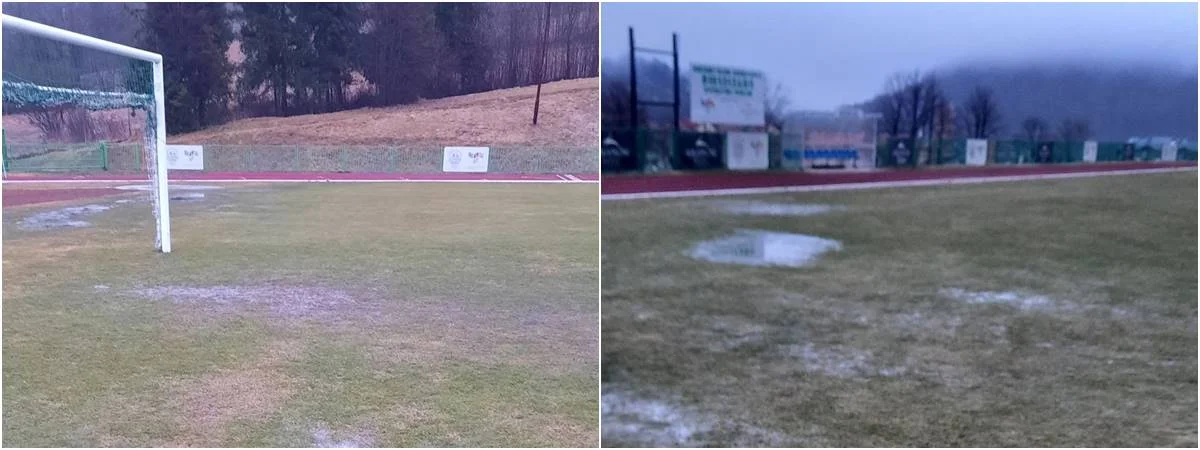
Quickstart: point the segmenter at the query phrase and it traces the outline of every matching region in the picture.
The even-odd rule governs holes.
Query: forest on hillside
[[[6,14],[163,54],[169,133],[186,132],[245,117],[323,113],[369,106],[390,106],[443,97],[599,75],[597,3],[5,3]],[[127,79],[145,78],[136,69],[81,57],[82,52],[45,50],[46,43],[5,30],[4,35],[4,80],[53,80],[68,74],[76,79],[62,81],[69,88],[112,71]],[[129,85],[130,81],[108,81],[109,85]]]

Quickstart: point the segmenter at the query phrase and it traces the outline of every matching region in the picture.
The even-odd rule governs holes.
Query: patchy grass
[[[148,201],[125,202],[88,216],[89,227],[40,230],[15,227],[26,216],[87,201],[4,211],[3,442],[5,446],[568,446],[594,446],[598,440],[596,266],[596,185],[311,185],[237,186],[207,192],[205,200],[172,203],[174,252],[166,256],[152,252],[154,231]]]
[[[755,196],[744,200],[836,206],[824,214],[796,217],[732,214],[696,206],[697,199],[604,202],[603,209],[602,363],[604,446],[675,445],[868,446],[1149,446],[1197,446],[1197,174],[1185,173],[983,185]],[[740,228],[802,234],[840,241],[844,247],[800,268],[719,264],[693,259],[686,252],[697,243],[731,234]]]

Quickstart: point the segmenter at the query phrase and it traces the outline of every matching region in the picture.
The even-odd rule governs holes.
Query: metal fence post
[[[102,170],[107,171],[109,170],[108,149],[108,145],[106,141],[101,141],[99,145],[100,154],[101,160],[101,166]]]

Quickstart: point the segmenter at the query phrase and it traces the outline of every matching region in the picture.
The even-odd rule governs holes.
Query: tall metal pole
[[[632,150],[639,160],[639,169],[641,157],[639,150],[638,128],[639,124],[638,115],[638,102],[637,87],[636,64],[634,33],[633,28],[629,26],[629,47],[630,85],[630,113],[631,127],[633,131]]]
[[[672,48],[674,75],[673,79],[674,83],[674,130],[677,134],[680,129],[680,79],[677,33],[672,33]]]
[[[533,125],[537,125],[540,102],[540,96],[541,86],[544,80],[544,74],[546,51],[549,27],[550,9],[550,3],[547,1],[544,19],[544,32],[541,47],[541,60],[539,68],[537,91],[535,99],[535,105],[533,119]]]

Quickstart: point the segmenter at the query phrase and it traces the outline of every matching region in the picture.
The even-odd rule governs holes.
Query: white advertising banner
[[[1160,161],[1176,161],[1178,153],[1178,148],[1177,144],[1173,142],[1166,144],[1162,147]]]
[[[769,168],[768,133],[742,132],[729,132],[726,136],[726,168],[734,170],[764,170]]]
[[[977,166],[982,166],[987,164],[988,148],[988,141],[985,139],[968,139],[966,142],[966,165]]]
[[[1085,162],[1096,162],[1097,158],[1098,150],[1098,145],[1097,141],[1085,141],[1083,148],[1082,160]]]
[[[204,170],[203,146],[197,145],[166,145],[166,162],[168,170]]]
[[[693,64],[690,80],[690,119],[694,123],[758,126],[765,126],[765,108],[766,86],[765,76],[760,72],[734,68],[697,64]]]
[[[490,149],[487,147],[444,147],[443,172],[488,172],[489,155]]]

